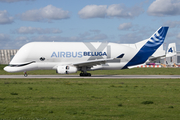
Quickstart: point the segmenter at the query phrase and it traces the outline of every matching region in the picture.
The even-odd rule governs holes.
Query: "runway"
[[[155,79],[159,78],[160,79],[180,79],[180,75],[94,75],[90,77],[84,77],[76,75],[28,75],[28,77],[24,77],[23,75],[0,75],[0,78],[16,78],[14,79],[21,78],[25,79],[32,78],[36,79],[41,78],[52,78],[56,79],[59,78],[63,78],[70,79],[68,78],[74,79],[74,78],[78,79],[76,78],[92,79],[96,78],[97,80],[97,78],[102,79],[137,79],[142,78]]]

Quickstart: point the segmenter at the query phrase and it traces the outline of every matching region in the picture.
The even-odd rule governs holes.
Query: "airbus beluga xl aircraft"
[[[8,72],[21,72],[21,71],[25,72],[25,76],[27,76],[26,71],[42,69],[54,69],[57,73],[62,74],[76,73],[77,71],[81,71],[80,76],[91,76],[91,74],[86,71],[97,70],[110,70],[125,69],[129,67],[144,63],[163,43],[167,33],[169,27],[160,27],[151,37],[145,40],[136,43],[129,46],[121,44],[114,43],[86,42],[34,42],[26,44],[20,48],[20,49],[11,61],[8,66],[3,69]]]

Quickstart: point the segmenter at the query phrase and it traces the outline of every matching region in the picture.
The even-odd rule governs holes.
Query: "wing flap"
[[[119,56],[115,58],[103,59],[98,59],[94,60],[84,61],[76,63],[73,63],[74,66],[81,67],[85,66],[88,67],[92,67],[98,65],[104,64],[109,61],[116,60],[114,59],[119,59],[123,58],[124,54],[123,54],[119,55]]]
[[[90,67],[98,65],[104,64],[108,61],[113,60],[114,59],[98,59],[96,60],[85,61],[83,62],[75,63],[72,65],[79,67],[85,66]]]

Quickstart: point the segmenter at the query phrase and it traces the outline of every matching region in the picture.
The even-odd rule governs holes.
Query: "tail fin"
[[[167,54],[166,52],[166,57],[171,57],[175,55],[176,55],[176,43],[171,43],[168,45]]]
[[[156,49],[160,47],[158,46],[161,46],[164,41],[165,38],[169,27],[160,27],[149,39],[149,41],[144,45],[148,47],[156,48]]]
[[[139,65],[137,64],[142,64],[147,61],[148,58],[162,45],[164,41],[169,27],[161,27],[148,39],[147,40],[147,41],[142,47],[136,55],[122,68],[127,68],[128,66]]]

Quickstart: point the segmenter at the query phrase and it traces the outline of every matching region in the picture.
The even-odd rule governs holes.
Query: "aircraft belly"
[[[37,63],[38,67],[38,69],[53,69],[53,68],[57,63],[50,62],[47,62],[43,63]]]
[[[90,69],[92,70],[119,70],[123,68],[127,63],[128,62],[125,62],[121,63],[108,63],[100,65],[94,66]]]

